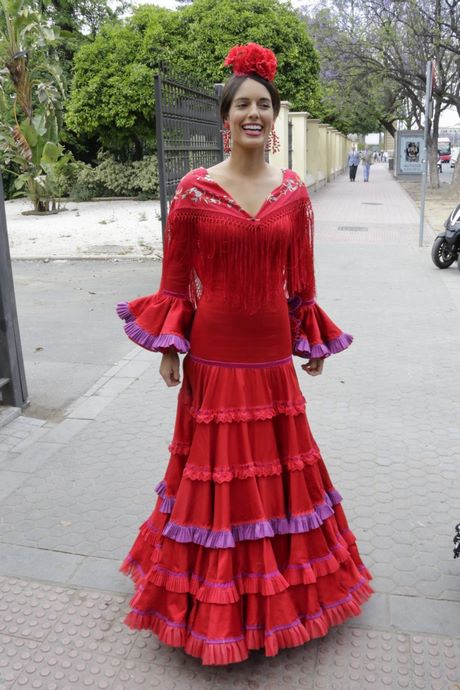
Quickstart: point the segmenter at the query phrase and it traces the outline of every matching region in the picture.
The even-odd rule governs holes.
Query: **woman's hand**
[[[324,362],[324,358],[311,358],[306,364],[302,365],[302,369],[312,376],[317,376],[321,374],[323,370]]]
[[[176,351],[172,350],[163,354],[161,361],[159,372],[168,387],[177,386],[180,382],[180,362],[179,357]]]

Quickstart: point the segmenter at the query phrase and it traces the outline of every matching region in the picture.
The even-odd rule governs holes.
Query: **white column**
[[[292,123],[292,169],[299,174],[302,180],[306,182],[307,172],[307,119],[309,114],[306,112],[294,112],[289,114],[289,118]]]
[[[280,151],[274,155],[271,151],[269,154],[269,162],[281,168],[288,168],[289,156],[289,109],[292,104],[288,101],[281,101],[280,112],[275,123],[275,130],[280,142]]]

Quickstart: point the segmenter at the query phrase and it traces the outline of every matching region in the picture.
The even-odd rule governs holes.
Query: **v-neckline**
[[[282,173],[282,180],[265,198],[257,213],[253,214],[249,213],[235,198],[232,194],[231,194],[216,180],[211,176],[208,169],[204,167],[201,168],[206,172],[207,176],[212,182],[215,185],[224,193],[226,197],[232,200],[240,210],[244,213],[251,219],[257,219],[265,207],[265,206],[268,201],[279,189],[283,187],[285,183],[286,173],[286,169],[281,167]]]

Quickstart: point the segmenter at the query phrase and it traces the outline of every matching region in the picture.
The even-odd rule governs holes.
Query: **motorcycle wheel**
[[[450,267],[453,264],[457,257],[456,252],[452,250],[443,237],[437,237],[433,244],[431,255],[433,262],[438,268],[443,269]]]

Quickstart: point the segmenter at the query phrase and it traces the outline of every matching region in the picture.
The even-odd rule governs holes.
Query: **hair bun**
[[[256,43],[248,43],[247,45],[235,46],[230,50],[224,62],[224,66],[231,66],[234,76],[249,76],[254,73],[268,81],[272,81],[275,76],[277,68],[277,60],[275,54],[271,50]]]

